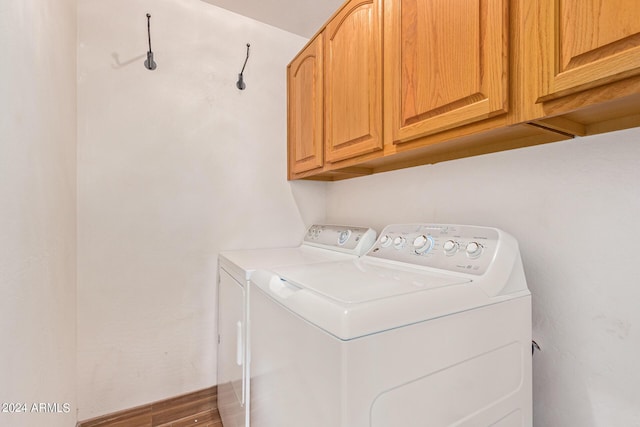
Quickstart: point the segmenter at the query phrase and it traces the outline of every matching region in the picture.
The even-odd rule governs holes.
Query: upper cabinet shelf
[[[640,7],[635,0],[608,2],[593,0],[352,0],[345,3],[292,62],[288,68],[289,179],[303,178],[333,180],[502,150],[567,139],[573,137],[640,125]]]

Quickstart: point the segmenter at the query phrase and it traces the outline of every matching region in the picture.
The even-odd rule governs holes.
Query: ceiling
[[[203,0],[203,1],[290,32],[308,38],[312,37],[328,19],[339,7],[344,0]]]

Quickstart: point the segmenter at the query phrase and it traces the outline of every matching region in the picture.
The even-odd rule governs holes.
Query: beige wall
[[[335,222],[351,222],[366,219],[375,227],[404,222],[438,222],[495,226],[512,233],[519,241],[529,286],[533,296],[533,337],[543,348],[534,358],[534,426],[640,426],[640,395],[637,391],[640,380],[637,362],[640,351],[640,324],[637,241],[640,234],[640,129],[636,129],[425,166],[333,183],[327,187],[327,220]]]
[[[16,427],[48,426],[65,427],[74,425],[76,418],[76,113],[76,0],[3,0],[0,4],[0,388],[0,403],[25,403],[27,413],[0,413],[0,425]],[[41,403],[52,405],[43,413],[32,411],[34,403],[38,409]]]
[[[286,65],[307,40],[196,0],[83,0],[79,1],[78,232],[78,324],[79,420],[204,388],[216,384],[216,272],[218,251],[226,249],[298,244],[307,224],[324,219],[324,183],[286,182]],[[154,72],[144,68],[147,12],[151,13],[152,45],[158,67]],[[246,90],[240,91],[234,86],[245,57],[246,43],[251,43],[251,53],[245,72]]]

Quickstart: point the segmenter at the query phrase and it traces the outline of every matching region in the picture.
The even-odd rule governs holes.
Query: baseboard
[[[222,426],[217,408],[217,385],[213,387],[141,406],[125,410],[84,421],[78,422],[77,427],[181,427],[188,426],[215,427]]]

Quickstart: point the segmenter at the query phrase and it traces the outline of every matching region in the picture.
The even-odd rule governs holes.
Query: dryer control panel
[[[309,245],[335,250],[360,256],[366,253],[372,246],[376,239],[376,231],[370,228],[335,225],[316,225],[310,227],[305,235],[303,243]]]
[[[398,224],[385,227],[367,256],[452,271],[477,275],[481,275],[485,273],[494,259],[497,251],[500,239],[500,231],[494,228],[474,226],[435,224]]]

